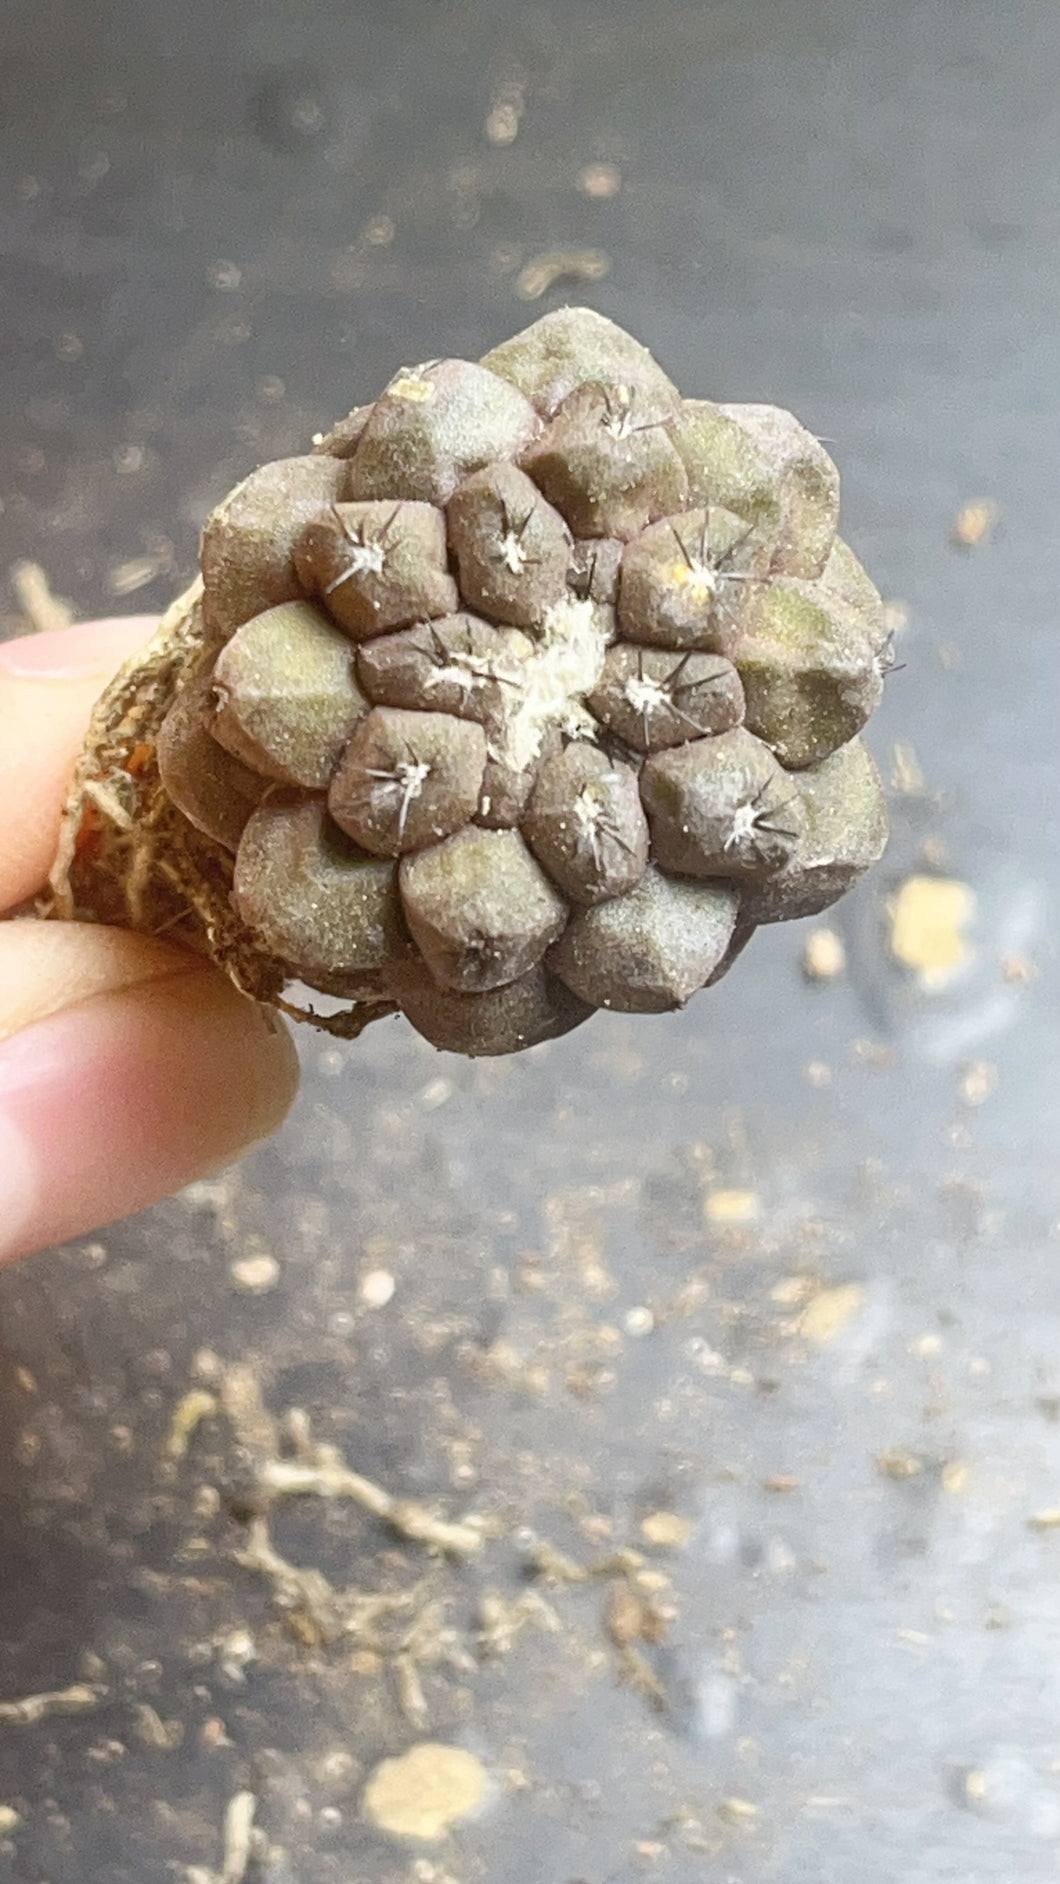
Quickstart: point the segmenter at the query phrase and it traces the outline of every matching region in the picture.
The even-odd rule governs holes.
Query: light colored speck
[[[362,232],[362,238],[370,247],[387,247],[395,240],[396,228],[390,215],[380,214],[369,219]]]
[[[254,1637],[247,1628],[235,1628],[219,1639],[217,1646],[219,1668],[230,1680],[241,1683],[244,1679],[246,1670],[258,1657]]]
[[[640,1533],[644,1541],[655,1548],[677,1550],[684,1548],[693,1532],[694,1526],[692,1520],[670,1511],[660,1510],[644,1516],[640,1524]]]
[[[387,1305],[392,1299],[396,1289],[396,1280],[392,1273],[381,1268],[368,1271],[361,1279],[359,1289],[360,1298],[366,1307],[379,1309]]]
[[[923,1469],[923,1462],[917,1455],[902,1447],[892,1447],[877,1455],[875,1461],[877,1470],[881,1475],[896,1481],[902,1481],[919,1475]]]
[[[386,387],[386,396],[412,404],[423,404],[428,403],[435,398],[437,389],[433,381],[425,377],[424,369],[416,368],[400,374]]]
[[[797,1567],[797,1559],[789,1544],[783,1538],[773,1538],[768,1543],[765,1554],[765,1565],[772,1574],[779,1575],[788,1574]]]
[[[805,1076],[809,1084],[817,1089],[822,1089],[831,1085],[833,1080],[833,1070],[827,1063],[815,1060],[808,1063],[805,1069]]]
[[[613,198],[619,193],[622,183],[621,172],[615,164],[604,162],[595,162],[584,165],[578,174],[577,183],[580,193],[593,200],[605,200]]]
[[[208,271],[208,278],[211,286],[223,292],[230,292],[239,288],[242,280],[242,272],[238,265],[229,260],[217,260]]]
[[[909,742],[895,742],[892,749],[891,782],[893,789],[903,796],[918,798],[923,795],[925,788],[925,776],[914,748]]]
[[[798,1332],[807,1340],[818,1345],[825,1345],[836,1339],[843,1331],[850,1320],[862,1309],[865,1293],[859,1284],[846,1284],[823,1290],[810,1301],[798,1319]]]
[[[481,1761],[468,1750],[435,1742],[422,1742],[400,1756],[382,1761],[369,1776],[362,1799],[365,1817],[380,1830],[396,1837],[431,1842],[441,1839],[454,1825],[474,1815],[483,1805],[487,1791],[487,1772]]]
[[[0,1807],[0,1837],[7,1837],[20,1826],[22,1822],[21,1815],[11,1805],[3,1804]]]
[[[274,1256],[267,1252],[235,1260],[230,1266],[229,1275],[236,1288],[245,1293],[258,1295],[270,1292],[278,1285],[281,1273],[280,1264]]]
[[[801,1275],[790,1275],[782,1278],[771,1287],[770,1300],[782,1306],[797,1306],[805,1302],[814,1292],[813,1285],[808,1277]]]
[[[154,1751],[173,1751],[182,1744],[185,1731],[184,1724],[176,1719],[163,1719],[154,1707],[143,1702],[133,1704],[133,1732],[142,1745]]]
[[[758,1807],[751,1802],[739,1796],[729,1796],[719,1800],[718,1811],[722,1817],[732,1822],[741,1822],[748,1823],[758,1817]]]
[[[827,926],[811,930],[806,938],[802,960],[803,973],[811,980],[831,980],[843,974],[846,966],[846,955],[843,941],[837,932]]]
[[[962,1100],[968,1105],[975,1106],[983,1104],[991,1095],[997,1084],[997,1067],[991,1063],[984,1061],[976,1061],[969,1064],[962,1072],[959,1089]]]
[[[642,1337],[654,1331],[656,1324],[654,1315],[648,1306],[640,1305],[628,1309],[623,1318],[623,1326],[627,1334],[634,1337]]]
[[[175,1464],[186,1456],[191,1437],[201,1422],[214,1416],[219,1408],[215,1394],[202,1388],[196,1388],[185,1393],[175,1407],[164,1447],[164,1457]]]
[[[128,559],[112,567],[107,576],[107,587],[114,596],[123,597],[149,585],[160,573],[158,559],[153,554]]]
[[[704,1201],[704,1215],[708,1222],[719,1224],[740,1224],[752,1222],[759,1216],[760,1204],[758,1196],[754,1191],[745,1189],[719,1189],[709,1192]]]
[[[500,83],[491,100],[490,109],[483,128],[487,141],[495,146],[504,147],[513,143],[518,135],[521,120],[525,107],[525,88],[521,80],[513,76]]]
[[[69,627],[74,620],[75,612],[70,603],[52,593],[46,572],[37,564],[27,559],[14,563],[10,573],[11,584],[22,615],[30,631],[41,632]]]
[[[514,142],[518,134],[519,122],[519,115],[514,105],[508,101],[497,105],[491,110],[486,120],[484,129],[487,140],[496,146],[505,146]]]
[[[604,252],[595,248],[550,250],[539,254],[526,263],[517,277],[516,292],[523,300],[536,300],[562,280],[590,282],[602,279],[610,272],[611,258]]]
[[[989,498],[980,498],[966,502],[958,511],[951,528],[951,541],[958,547],[969,549],[978,547],[989,541],[999,514],[997,502]]]
[[[1060,1507],[1045,1507],[1035,1513],[1027,1520],[1029,1528],[1035,1531],[1043,1532],[1060,1529]]]
[[[961,1494],[967,1487],[970,1480],[970,1472],[966,1463],[958,1459],[949,1461],[944,1467],[941,1476],[942,1487],[948,1494],[956,1496]]]
[[[1001,964],[1002,978],[1008,983],[1025,984],[1034,979],[1036,971],[1032,962],[1025,956],[1014,954],[1005,957]]]
[[[430,1081],[419,1093],[419,1103],[424,1110],[430,1111],[438,1108],[446,1103],[452,1095],[453,1086],[451,1081],[443,1077],[438,1077]]]
[[[928,1333],[913,1339],[909,1344],[908,1351],[914,1358],[927,1359],[937,1356],[941,1351],[941,1339],[936,1333]]]
[[[923,988],[931,990],[945,986],[969,956],[969,945],[964,932],[975,911],[975,892],[959,879],[913,875],[902,884],[890,903],[891,951],[900,964],[915,971]]]

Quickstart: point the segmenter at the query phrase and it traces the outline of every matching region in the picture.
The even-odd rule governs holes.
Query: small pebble
[[[902,1447],[893,1447],[877,1455],[875,1461],[877,1469],[882,1475],[893,1480],[900,1481],[920,1475],[923,1470],[923,1461],[915,1454]]]
[[[959,1089],[962,1100],[968,1105],[975,1106],[982,1105],[995,1089],[998,1075],[996,1066],[987,1061],[975,1061],[966,1066],[962,1074]]]
[[[369,1776],[363,1797],[364,1815],[376,1828],[393,1836],[431,1842],[441,1839],[456,1824],[478,1812],[485,1800],[488,1779],[482,1762],[470,1751],[440,1743],[422,1742],[399,1757],[383,1760]]]
[[[837,1337],[863,1305],[864,1293],[859,1284],[846,1284],[823,1290],[807,1305],[799,1320],[799,1334],[816,1345],[826,1345]]]
[[[629,1309],[623,1319],[623,1325],[626,1333],[631,1336],[642,1337],[652,1332],[656,1325],[655,1318],[649,1307],[639,1305]]]
[[[758,1217],[760,1208],[758,1195],[751,1190],[733,1189],[721,1189],[710,1192],[704,1201],[704,1214],[708,1222],[720,1224],[738,1224],[752,1222]]]
[[[386,1306],[393,1298],[396,1288],[396,1280],[392,1273],[379,1267],[368,1272],[362,1277],[359,1288],[360,1299],[367,1308],[377,1309]]]
[[[830,980],[842,975],[846,966],[846,955],[843,941],[836,931],[826,927],[811,930],[805,941],[802,962],[803,972],[807,978],[815,981]]]
[[[236,1260],[230,1265],[229,1272],[233,1285],[242,1292],[250,1294],[263,1294],[271,1291],[278,1285],[281,1272],[279,1263],[271,1254],[263,1253],[257,1255]]]
[[[976,899],[971,887],[957,879],[913,874],[899,888],[890,904],[891,931],[890,944],[892,953],[902,965],[916,972],[923,988],[933,991],[947,984],[965,962],[970,952],[965,931],[974,914]]]
[[[970,501],[964,504],[957,513],[951,529],[951,539],[955,546],[967,549],[976,548],[989,541],[998,517],[998,507],[994,499],[984,498]]]
[[[640,1533],[643,1540],[650,1545],[662,1549],[682,1549],[687,1543],[694,1528],[692,1521],[674,1512],[659,1510],[644,1517],[640,1524]]]
[[[582,167],[577,179],[579,191],[591,200],[603,200],[612,198],[618,194],[622,183],[621,173],[616,165],[605,162],[593,162]]]

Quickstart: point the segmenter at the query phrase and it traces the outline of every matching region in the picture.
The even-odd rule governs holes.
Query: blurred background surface
[[[828,919],[827,975],[806,975],[807,924],[762,931],[725,984],[678,1017],[610,1018],[508,1063],[436,1056],[402,1021],[377,1025],[351,1050],[304,1038],[305,1091],[285,1134],[239,1169],[129,1223],[29,1262],[0,1282],[0,1872],[23,1884],[162,1884],[221,1871],[225,1803],[249,1790],[263,1835],[246,1876],[270,1884],[692,1884],[1045,1884],[1060,1841],[1060,1200],[1057,1176],[1057,412],[1060,15],[1052,1],[727,0],[726,4],[282,4],[8,5],[2,27],[0,570],[30,559],[80,615],[159,607],[189,578],[205,512],[258,460],[290,452],[412,360],[482,351],[562,300],[587,300],[644,339],[687,393],[786,404],[827,441],[844,474],[844,531],[892,604],[901,662],[869,737],[891,791],[894,837],[883,867]],[[346,1498],[278,1499],[268,1514],[274,1552],[327,1584],[270,1569],[251,1521],[264,1460],[307,1443],[290,1411],[372,1482],[488,1531],[473,1562],[439,1560]],[[380,1761],[426,1739],[460,1747],[481,1807],[433,1843],[396,1835],[367,1780]],[[915,876],[953,884],[962,960],[941,984],[894,959],[894,897]],[[64,1712],[10,1704],[72,1688]],[[22,628],[12,582],[0,633]]]

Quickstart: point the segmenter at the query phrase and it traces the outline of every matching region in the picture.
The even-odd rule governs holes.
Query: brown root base
[[[155,746],[159,728],[179,689],[196,676],[212,652],[205,640],[200,604],[201,582],[196,581],[165,613],[150,644],[122,667],[95,707],[63,814],[59,848],[48,887],[38,906],[41,916],[57,919],[101,922],[179,943],[209,957],[243,994],[341,1039],[355,1039],[370,1021],[398,1012],[395,1002],[359,1002],[327,1016],[290,1002],[283,991],[290,977],[284,963],[255,949],[233,909],[231,898],[233,859],[223,847],[191,826],[167,798],[159,776]]]

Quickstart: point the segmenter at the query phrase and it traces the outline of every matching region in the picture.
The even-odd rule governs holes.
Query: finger
[[[298,1060],[286,1029],[277,1017],[239,994],[222,976],[187,952],[102,927],[16,921],[0,926],[0,986],[5,992],[0,1034],[0,1260],[86,1232],[149,1204],[232,1159],[278,1126],[295,1096]]]
[[[0,824],[0,911],[14,907],[42,888],[55,855],[62,809],[92,709],[114,671],[145,642],[157,624],[154,617],[132,617],[121,620],[99,621],[0,644],[0,800],[7,814]]]

